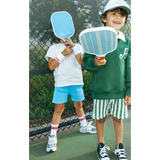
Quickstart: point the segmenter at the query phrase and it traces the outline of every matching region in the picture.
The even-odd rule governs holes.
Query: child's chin
[[[118,30],[122,28],[124,25],[122,24],[116,24],[115,23],[114,28]]]
[[[118,30],[122,28],[123,27],[116,25],[118,26],[112,26],[112,28],[115,28],[113,29]]]
[[[122,27],[119,25],[117,25],[113,24],[112,26],[108,26],[108,27],[112,27],[113,28],[117,31],[119,31]]]

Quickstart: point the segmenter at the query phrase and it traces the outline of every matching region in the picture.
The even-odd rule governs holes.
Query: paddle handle
[[[100,60],[105,60],[105,56],[104,57],[100,57],[99,56]]]
[[[64,45],[67,47],[70,45],[68,44]],[[72,52],[73,52],[73,51],[72,50]]]

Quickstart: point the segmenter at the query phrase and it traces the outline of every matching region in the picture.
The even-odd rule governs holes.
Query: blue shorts
[[[67,102],[68,95],[72,96],[71,97],[71,100],[74,101],[79,102],[84,100],[84,98],[83,85],[74,85],[76,86],[71,86],[59,87],[55,87],[53,98],[52,102],[56,104],[61,104]]]

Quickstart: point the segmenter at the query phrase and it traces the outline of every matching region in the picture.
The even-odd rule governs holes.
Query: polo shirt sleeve
[[[56,57],[56,47],[57,46],[53,45],[51,46],[50,46],[45,56],[45,58],[48,62],[49,58],[49,57],[53,59]]]

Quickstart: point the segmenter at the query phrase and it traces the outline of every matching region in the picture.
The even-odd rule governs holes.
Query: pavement
[[[48,139],[47,137],[42,139],[31,142],[29,146],[29,159],[32,160],[98,160],[97,155],[97,151],[96,153],[98,143],[97,138],[97,134],[92,134],[86,133],[88,134],[83,134],[79,132],[79,127],[74,128],[57,134],[58,142],[57,147],[57,151],[52,153],[47,153],[46,151],[46,147]],[[113,122],[111,118],[108,118],[105,123],[105,141],[106,145],[110,147],[110,149],[108,152],[110,159],[111,160],[117,160],[116,156],[112,153],[115,149],[116,140],[115,135]],[[123,121],[124,122],[123,143],[126,153],[128,157],[128,160],[131,160],[131,111],[129,111],[129,118]],[[91,124],[95,126],[95,121]]]

